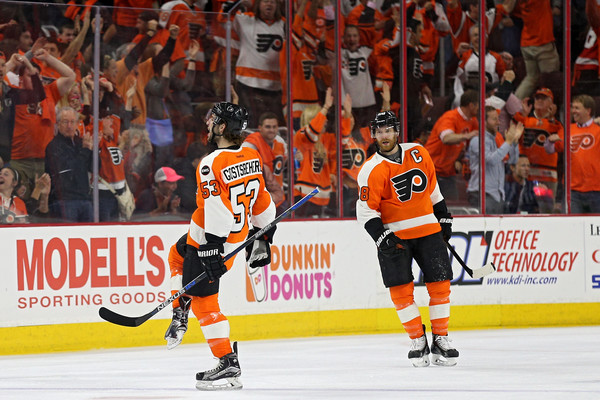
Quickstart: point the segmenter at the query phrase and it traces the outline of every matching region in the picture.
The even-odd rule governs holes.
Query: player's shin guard
[[[451,341],[448,336],[448,328],[450,312],[450,283],[447,279],[446,281],[427,283],[427,289],[430,296],[430,304],[429,306],[433,335],[431,347],[431,361],[434,365],[447,366],[452,366],[456,365],[459,353],[450,343]]]
[[[415,367],[425,367],[429,365],[429,355],[430,351],[425,334],[425,328],[422,322],[418,308],[414,302],[413,289],[414,291],[414,283],[390,287],[390,293],[391,297],[396,307],[399,318],[412,341],[410,350],[407,356]]]

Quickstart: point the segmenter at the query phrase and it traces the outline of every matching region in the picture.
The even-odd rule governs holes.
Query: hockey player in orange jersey
[[[448,211],[437,182],[434,164],[425,148],[415,143],[397,143],[400,132],[398,119],[391,111],[379,112],[371,124],[371,133],[376,140],[378,151],[365,162],[358,175],[359,197],[357,204],[357,219],[373,239],[378,249],[378,257],[384,285],[388,288],[399,317],[412,342],[408,357],[416,368],[430,365],[429,353],[433,365],[454,366],[459,354],[452,346],[448,337],[448,328],[450,312],[450,282],[452,278],[452,270],[445,243],[450,239],[452,232],[452,216]],[[430,349],[417,305],[414,301],[414,280],[411,265],[414,258],[423,273],[429,297],[429,313],[433,335]]]
[[[248,115],[245,109],[232,103],[222,102],[214,106],[208,122],[208,140],[216,144],[217,149],[202,160],[196,174],[198,185],[197,204],[184,245],[179,240],[179,248],[185,247],[183,261],[176,244],[169,255],[171,270],[172,290],[177,291],[205,271],[208,277],[185,292],[191,297],[181,297],[176,305],[174,301],[173,319],[165,335],[170,349],[179,344],[187,327],[187,315],[190,308],[198,319],[203,333],[214,356],[220,359],[216,368],[196,374],[196,387],[201,390],[242,389],[240,378],[241,372],[237,354],[237,343],[231,344],[229,338],[229,324],[227,318],[221,313],[218,301],[219,278],[236,264],[244,263],[243,257],[236,256],[225,262],[222,256],[237,248],[250,234],[271,222],[275,216],[275,207],[265,185],[262,173],[262,161],[256,150],[241,146],[243,139],[242,131],[247,127]],[[262,267],[270,263],[270,245],[274,227],[247,249],[247,258],[251,268]]]

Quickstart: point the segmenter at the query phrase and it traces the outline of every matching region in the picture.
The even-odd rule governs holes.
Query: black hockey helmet
[[[385,112],[380,112],[376,115],[375,119],[371,121],[370,125],[371,137],[375,138],[376,129],[380,127],[386,127],[390,126],[394,128],[394,129],[399,135],[400,131],[400,123],[398,119],[395,114],[391,111],[383,111]]]
[[[246,129],[248,124],[248,113],[245,108],[235,104],[227,102],[222,102],[215,104],[211,112],[214,116],[214,124],[220,124],[225,123],[230,133],[237,135],[241,135],[242,130]]]

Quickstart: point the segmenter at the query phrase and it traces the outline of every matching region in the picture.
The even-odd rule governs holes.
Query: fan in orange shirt
[[[527,155],[531,164],[528,180],[543,182],[553,193],[552,199],[556,196],[558,184],[558,154],[564,151],[564,130],[562,124],[554,118],[557,108],[553,101],[553,92],[547,88],[540,88],[535,94],[533,107],[524,100],[523,112],[517,112],[513,118],[524,125],[525,131],[520,141],[520,153]],[[553,201],[550,208],[544,212],[553,212]]]
[[[467,89],[461,97],[460,104],[458,108],[445,112],[436,122],[425,145],[434,163],[440,189],[444,197],[449,200],[456,200],[459,198],[457,172],[461,170],[462,166],[457,164],[461,158],[466,143],[473,137],[478,135],[478,125],[477,118],[479,110],[479,93]]]
[[[337,143],[335,134],[326,132],[327,114],[334,101],[332,89],[328,88],[326,92],[325,102],[322,108],[317,105],[310,106],[303,111],[301,118],[302,128],[294,134],[294,159],[299,162],[296,172],[294,191],[295,201],[309,193],[316,186],[320,189],[319,193],[310,199],[301,210],[296,210],[296,216],[302,217],[323,216],[325,207],[329,204],[331,194],[335,192],[337,187],[336,166],[337,160],[336,155]]]
[[[600,213],[600,164],[598,160],[600,156],[600,126],[593,121],[593,115],[596,105],[594,99],[587,95],[580,95],[573,99],[571,109],[574,122],[571,126],[571,140],[570,144],[571,158],[571,213]]]

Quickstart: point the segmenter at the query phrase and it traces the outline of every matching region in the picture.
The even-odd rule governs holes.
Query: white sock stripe
[[[201,326],[202,331],[206,340],[212,339],[225,338],[229,337],[230,330],[230,326],[228,320],[224,320],[219,322],[205,326]]]
[[[434,305],[430,305],[429,308],[430,320],[440,319],[443,318],[449,318],[450,314],[450,306],[449,302],[444,304]]]
[[[404,323],[408,322],[420,316],[420,313],[418,308],[415,303],[412,303],[412,304],[405,308],[400,310],[396,310],[401,322]]]
[[[172,276],[170,280],[170,284],[171,290],[179,291],[182,287],[182,275],[174,275],[176,276]]]

